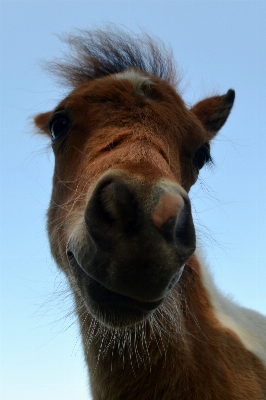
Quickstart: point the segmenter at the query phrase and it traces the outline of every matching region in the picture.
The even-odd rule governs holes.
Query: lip
[[[138,311],[144,314],[149,314],[153,311],[159,307],[163,300],[163,299],[151,302],[146,302],[140,301],[130,297],[120,294],[111,290],[103,285],[98,281],[91,276],[87,274],[79,264],[72,252],[68,250],[67,255],[69,262],[74,274],[77,279],[84,298],[85,303],[87,303],[86,299],[89,297],[91,304],[91,301],[101,307],[114,307]]]
[[[184,269],[185,265],[184,264],[174,276],[171,281],[168,287],[168,290],[170,290],[177,284],[180,279]]]

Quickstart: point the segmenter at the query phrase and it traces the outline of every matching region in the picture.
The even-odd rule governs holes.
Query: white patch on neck
[[[246,349],[255,354],[263,363],[266,367],[266,317],[258,312],[242,307],[233,302],[219,291],[215,285],[206,265],[202,262],[202,258],[200,256],[202,280],[207,291],[215,313],[217,318],[223,326],[233,331],[238,337]]]
[[[152,81],[149,77],[143,75],[142,76],[140,72],[133,70],[135,69],[128,69],[128,70],[118,73],[113,76],[114,79],[123,80],[127,80],[131,82],[137,91],[141,89],[142,86],[149,86],[154,83]]]

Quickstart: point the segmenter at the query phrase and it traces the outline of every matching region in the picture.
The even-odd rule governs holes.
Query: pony
[[[52,195],[48,213],[48,233],[52,254],[58,266],[66,275],[72,292],[90,379],[91,392],[94,400],[187,400],[191,399],[208,400],[266,400],[266,318],[260,314],[236,305],[218,291],[198,250],[188,191],[196,181],[202,166],[212,163],[211,141],[226,122],[234,103],[235,93],[231,88],[227,93],[203,99],[191,107],[187,107],[179,92],[177,75],[171,51],[161,41],[146,34],[134,35],[113,27],[103,30],[84,31],[65,37],[72,50],[66,57],[49,64],[49,69],[71,88],[69,94],[51,111],[37,115],[34,120],[39,131],[50,138],[55,158]]]

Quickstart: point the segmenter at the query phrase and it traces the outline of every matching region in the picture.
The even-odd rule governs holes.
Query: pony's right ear
[[[52,112],[47,112],[37,115],[34,119],[35,125],[39,128],[39,132],[50,136],[49,122],[52,115]]]

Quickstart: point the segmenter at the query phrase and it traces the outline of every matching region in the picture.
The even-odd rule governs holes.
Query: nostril
[[[133,194],[125,184],[119,181],[113,181],[104,186],[100,194],[100,201],[102,205],[104,212],[114,221],[124,217],[124,214],[128,215],[134,214],[134,209],[135,197]]]
[[[160,198],[152,214],[152,221],[166,241],[170,243],[174,243],[178,249],[183,251],[187,249],[195,250],[195,231],[191,213],[190,203],[189,199],[177,193],[165,193]]]
[[[126,183],[116,177],[109,178],[99,182],[95,189],[89,202],[85,214],[85,220],[88,231],[94,237],[114,236],[117,233],[122,233],[131,234],[135,232],[138,219],[139,209],[137,199],[133,189],[129,187]]]
[[[181,195],[172,193],[167,193],[163,195],[162,195],[158,203],[155,208],[152,216],[152,220],[154,224],[157,228],[161,228],[161,226],[165,224],[168,220],[172,219],[176,220],[183,209],[184,207],[184,201]]]

